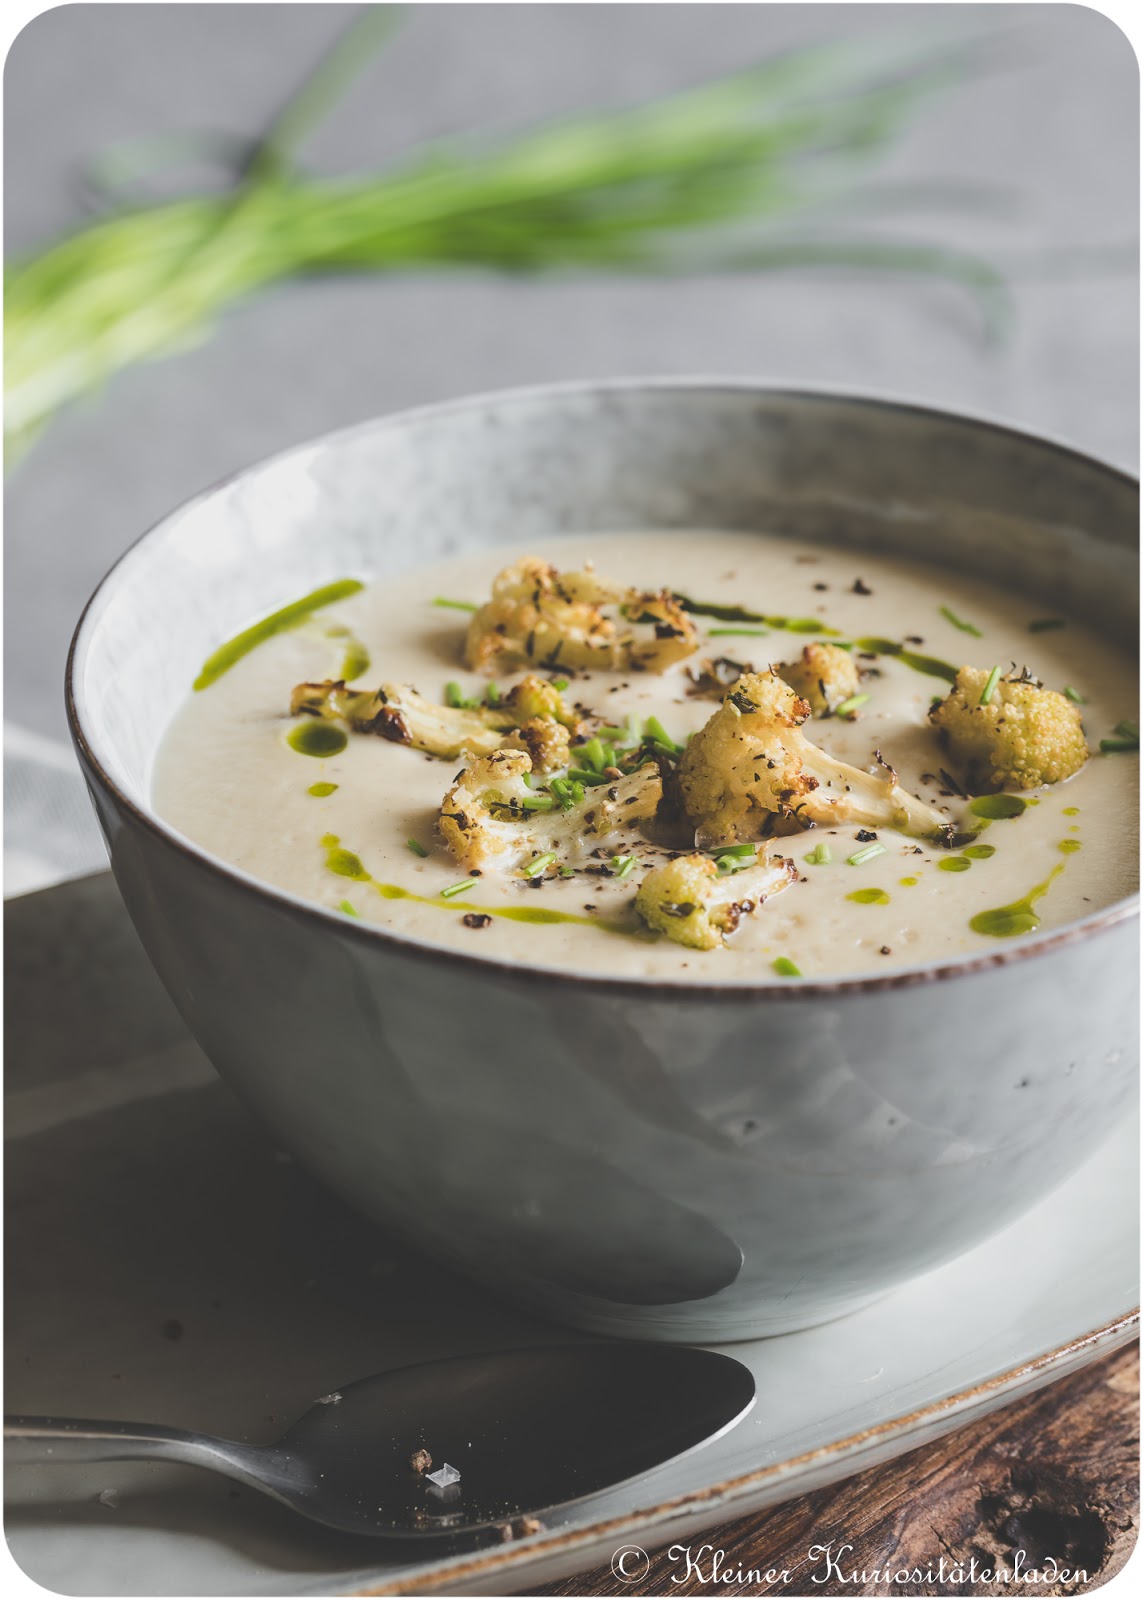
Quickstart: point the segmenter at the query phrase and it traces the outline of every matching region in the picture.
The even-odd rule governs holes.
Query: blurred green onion
[[[773,223],[824,203],[852,201],[854,171],[882,150],[924,98],[974,67],[974,46],[952,45],[926,57],[907,39],[852,41],[798,51],[647,106],[569,118],[497,140],[452,140],[428,145],[378,176],[312,180],[292,166],[296,146],[392,27],[393,7],[366,7],[243,162],[233,191],[125,209],[15,264],[6,279],[5,429],[9,451],[19,453],[59,408],[137,361],[171,353],[206,335],[225,308],[276,281],[318,272],[460,267],[532,272],[576,268],[653,272],[750,271],[818,265],[906,271],[952,280],[972,293],[994,332],[1005,313],[1005,280],[990,264],[954,249],[881,237],[827,238],[818,231],[776,235]],[[102,193],[123,198],[125,178],[149,165],[127,149],[104,159],[97,179]]]

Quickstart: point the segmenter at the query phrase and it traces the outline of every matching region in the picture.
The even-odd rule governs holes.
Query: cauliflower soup
[[[340,578],[219,647],[174,717],[156,760],[155,809],[188,838],[247,873],[346,917],[504,960],[584,972],[702,982],[774,982],[866,975],[996,952],[1002,941],[1061,926],[1128,894],[1137,886],[1138,738],[1135,665],[1122,650],[1079,623],[957,572],[781,538],[702,531],[582,536],[465,557],[393,579]]]

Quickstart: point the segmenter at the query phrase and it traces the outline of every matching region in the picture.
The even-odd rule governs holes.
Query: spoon
[[[8,1461],[97,1462],[126,1459],[173,1461],[206,1467],[266,1493],[305,1517],[347,1533],[421,1537],[511,1524],[521,1517],[542,1517],[655,1469],[726,1432],[754,1404],[755,1386],[750,1370],[729,1356],[683,1346],[602,1342],[575,1346],[495,1352],[416,1365],[360,1380],[315,1403],[275,1444],[253,1445],[150,1424],[17,1417],[5,1419]],[[422,1449],[433,1458],[427,1470],[415,1471],[410,1458]]]

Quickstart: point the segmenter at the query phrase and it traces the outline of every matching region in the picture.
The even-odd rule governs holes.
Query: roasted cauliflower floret
[[[698,639],[694,625],[670,592],[641,593],[599,578],[592,570],[564,574],[537,558],[526,558],[500,572],[493,583],[491,598],[472,617],[465,640],[465,662],[473,670],[504,670],[541,663],[550,668],[660,671],[693,652]],[[654,630],[649,640],[631,630],[648,625]],[[615,618],[603,615],[604,606],[618,608]]]
[[[666,590],[656,592],[628,592],[620,610],[625,619],[635,625],[650,625],[654,631],[651,639],[630,639],[622,641],[626,653],[619,666],[630,670],[662,673],[673,664],[690,656],[696,650],[698,641],[696,627],[673,594]]]
[[[800,660],[782,664],[775,669],[779,677],[809,704],[814,715],[826,716],[859,692],[860,682],[859,672],[851,654],[835,645],[821,642],[805,645]]]
[[[724,877],[711,857],[695,853],[675,858],[651,870],[642,881],[636,895],[635,910],[650,928],[687,947],[705,950],[716,948],[737,928],[742,917],[755,912],[765,899],[786,887],[797,876],[793,862],[783,857],[769,862],[763,849],[756,865]]]
[[[611,784],[587,790],[583,802],[567,810],[556,809],[551,795],[528,787],[524,776],[532,771],[532,760],[527,752],[501,749],[465,768],[443,800],[439,818],[440,834],[459,865],[467,871],[510,871],[548,852],[554,852],[556,863],[572,865],[588,861],[600,838],[621,827],[654,817],[662,797],[662,780],[653,762]]]
[[[569,731],[579,728],[578,718],[549,681],[530,674],[513,687],[495,706],[455,707],[428,701],[409,685],[384,684],[376,691],[350,689],[342,680],[299,684],[291,697],[291,715],[307,714],[345,722],[356,732],[378,735],[443,758],[454,759],[463,752],[484,756],[507,744],[530,750],[537,770],[553,770],[567,763]]]
[[[947,817],[900,788],[888,767],[880,776],[861,771],[826,754],[799,731],[810,712],[807,703],[773,672],[743,675],[727,694],[721,707],[687,745],[678,769],[678,782],[685,809],[700,844],[723,844],[765,837],[779,822],[796,828],[820,824],[890,827],[919,837],[942,838],[950,829]]]
[[[488,712],[493,720],[500,719],[500,725],[520,727],[530,720],[546,718],[574,731],[580,725],[577,713],[566,704],[560,692],[551,681],[534,674],[527,674]]]
[[[525,722],[511,733],[501,736],[501,747],[525,750],[530,755],[533,772],[555,772],[567,766],[570,758],[570,735],[567,727],[546,717],[537,716]]]
[[[1029,789],[1067,779],[1079,770],[1090,757],[1078,708],[1063,694],[1046,688],[1028,674],[993,679],[993,673],[966,665],[960,669],[950,694],[931,708],[929,718],[940,731],[959,774],[970,793],[993,792],[1006,788]],[[992,684],[984,705],[980,701]]]

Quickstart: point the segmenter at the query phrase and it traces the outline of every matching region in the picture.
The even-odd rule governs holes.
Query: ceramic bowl
[[[972,1245],[1038,1200],[1099,1144],[1134,1092],[1138,905],[1123,901],[1069,926],[968,959],[862,980],[725,988],[579,976],[428,945],[309,905],[211,857],[157,817],[148,798],[156,746],[203,659],[253,618],[347,571],[381,576],[509,539],[654,527],[675,538],[696,527],[760,530],[955,563],[985,562],[993,578],[1135,642],[1138,485],[1117,471],[1058,445],[985,422],[889,402],[709,381],[575,386],[496,395],[369,422],[258,465],[173,513],[130,550],[97,590],[76,631],[67,674],[70,724],[124,899],[150,957],[206,1054],[285,1146],[362,1210],[471,1276],[564,1322],[603,1333],[711,1342],[787,1331],[839,1315]]]

